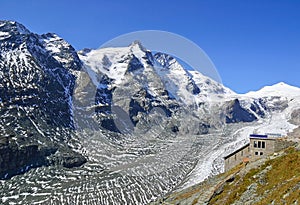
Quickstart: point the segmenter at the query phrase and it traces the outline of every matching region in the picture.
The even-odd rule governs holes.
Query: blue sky
[[[40,34],[50,32],[56,33],[73,45],[78,50],[84,48],[97,48],[107,41],[122,34],[142,30],[162,30],[172,32],[184,36],[199,45],[208,55],[215,65],[225,85],[240,94],[282,81],[300,87],[300,1],[274,0],[270,1],[264,0],[228,0],[224,1],[218,0],[204,1],[200,0],[164,1],[159,0],[143,1],[139,0],[85,1],[75,0],[71,1],[55,0],[48,1],[42,0],[0,0],[0,19],[7,20],[15,20],[23,24],[33,32]]]

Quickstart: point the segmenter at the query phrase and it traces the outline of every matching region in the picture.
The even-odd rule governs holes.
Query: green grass
[[[275,204],[287,203],[288,204],[294,203],[300,197],[299,192],[299,188],[294,188],[300,185],[300,152],[295,149],[291,147],[285,151],[286,155],[273,160],[267,162],[268,166],[272,166],[272,168],[266,175],[266,185],[260,185],[258,189],[258,195],[264,195],[264,199],[256,204],[270,204],[273,200]],[[266,195],[266,190],[268,192]]]
[[[255,194],[263,199],[255,204],[259,205],[270,204],[273,202],[276,204],[294,204],[298,199],[298,204],[300,201],[300,180],[300,151],[298,151],[292,147],[286,150],[284,155],[274,159],[268,161],[261,166],[251,170],[245,175],[240,177],[236,176],[235,181],[225,184],[223,188],[223,192],[212,199],[209,204],[220,204],[229,205],[240,199],[241,195],[246,191],[251,184],[256,183],[258,186]],[[265,175],[260,174],[265,182],[261,184],[258,177],[254,177],[269,166],[272,168],[267,171]]]

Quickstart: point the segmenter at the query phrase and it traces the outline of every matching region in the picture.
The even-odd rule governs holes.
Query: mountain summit
[[[283,82],[280,82],[271,86],[266,86],[261,89],[258,91],[254,92],[252,91],[246,94],[246,95],[255,97],[272,96],[299,96],[300,94],[300,88],[289,85]]]

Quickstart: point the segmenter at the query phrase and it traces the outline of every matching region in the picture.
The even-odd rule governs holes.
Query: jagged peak
[[[129,46],[131,49],[133,51],[137,49],[143,51],[144,52],[148,51],[147,50],[142,44],[139,40],[136,40],[132,42]]]
[[[0,31],[5,32],[19,34],[27,34],[31,33],[25,26],[15,21],[1,20],[0,21]]]
[[[56,44],[57,43],[61,43],[65,45],[63,46],[70,47],[72,46],[66,41],[62,38],[56,34],[54,33],[45,33],[47,34],[42,34],[41,37],[42,37],[41,41],[47,44],[52,44],[52,43]],[[55,45],[51,46],[54,48],[55,48]],[[57,48],[56,49],[57,51]]]
[[[40,35],[44,38],[50,39],[63,40],[63,39],[56,34],[54,33],[48,33]]]
[[[179,64],[176,59],[172,56],[168,54],[159,52],[156,52],[154,56],[157,61],[163,66],[167,66],[168,67],[172,64],[176,63]]]

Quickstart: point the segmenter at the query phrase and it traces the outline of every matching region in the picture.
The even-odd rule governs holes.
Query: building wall
[[[251,161],[257,160],[257,159],[266,157],[269,155],[274,153],[275,151],[275,141],[274,139],[266,138],[250,138],[250,155]]]
[[[226,157],[225,158],[225,171],[227,171],[236,166],[242,162],[246,160],[249,160],[250,154],[250,150],[249,143],[248,145],[237,151]]]
[[[295,143],[296,142],[289,141],[282,139],[278,139],[277,141],[276,139],[274,150],[276,152],[278,152],[284,149],[294,145]]]

